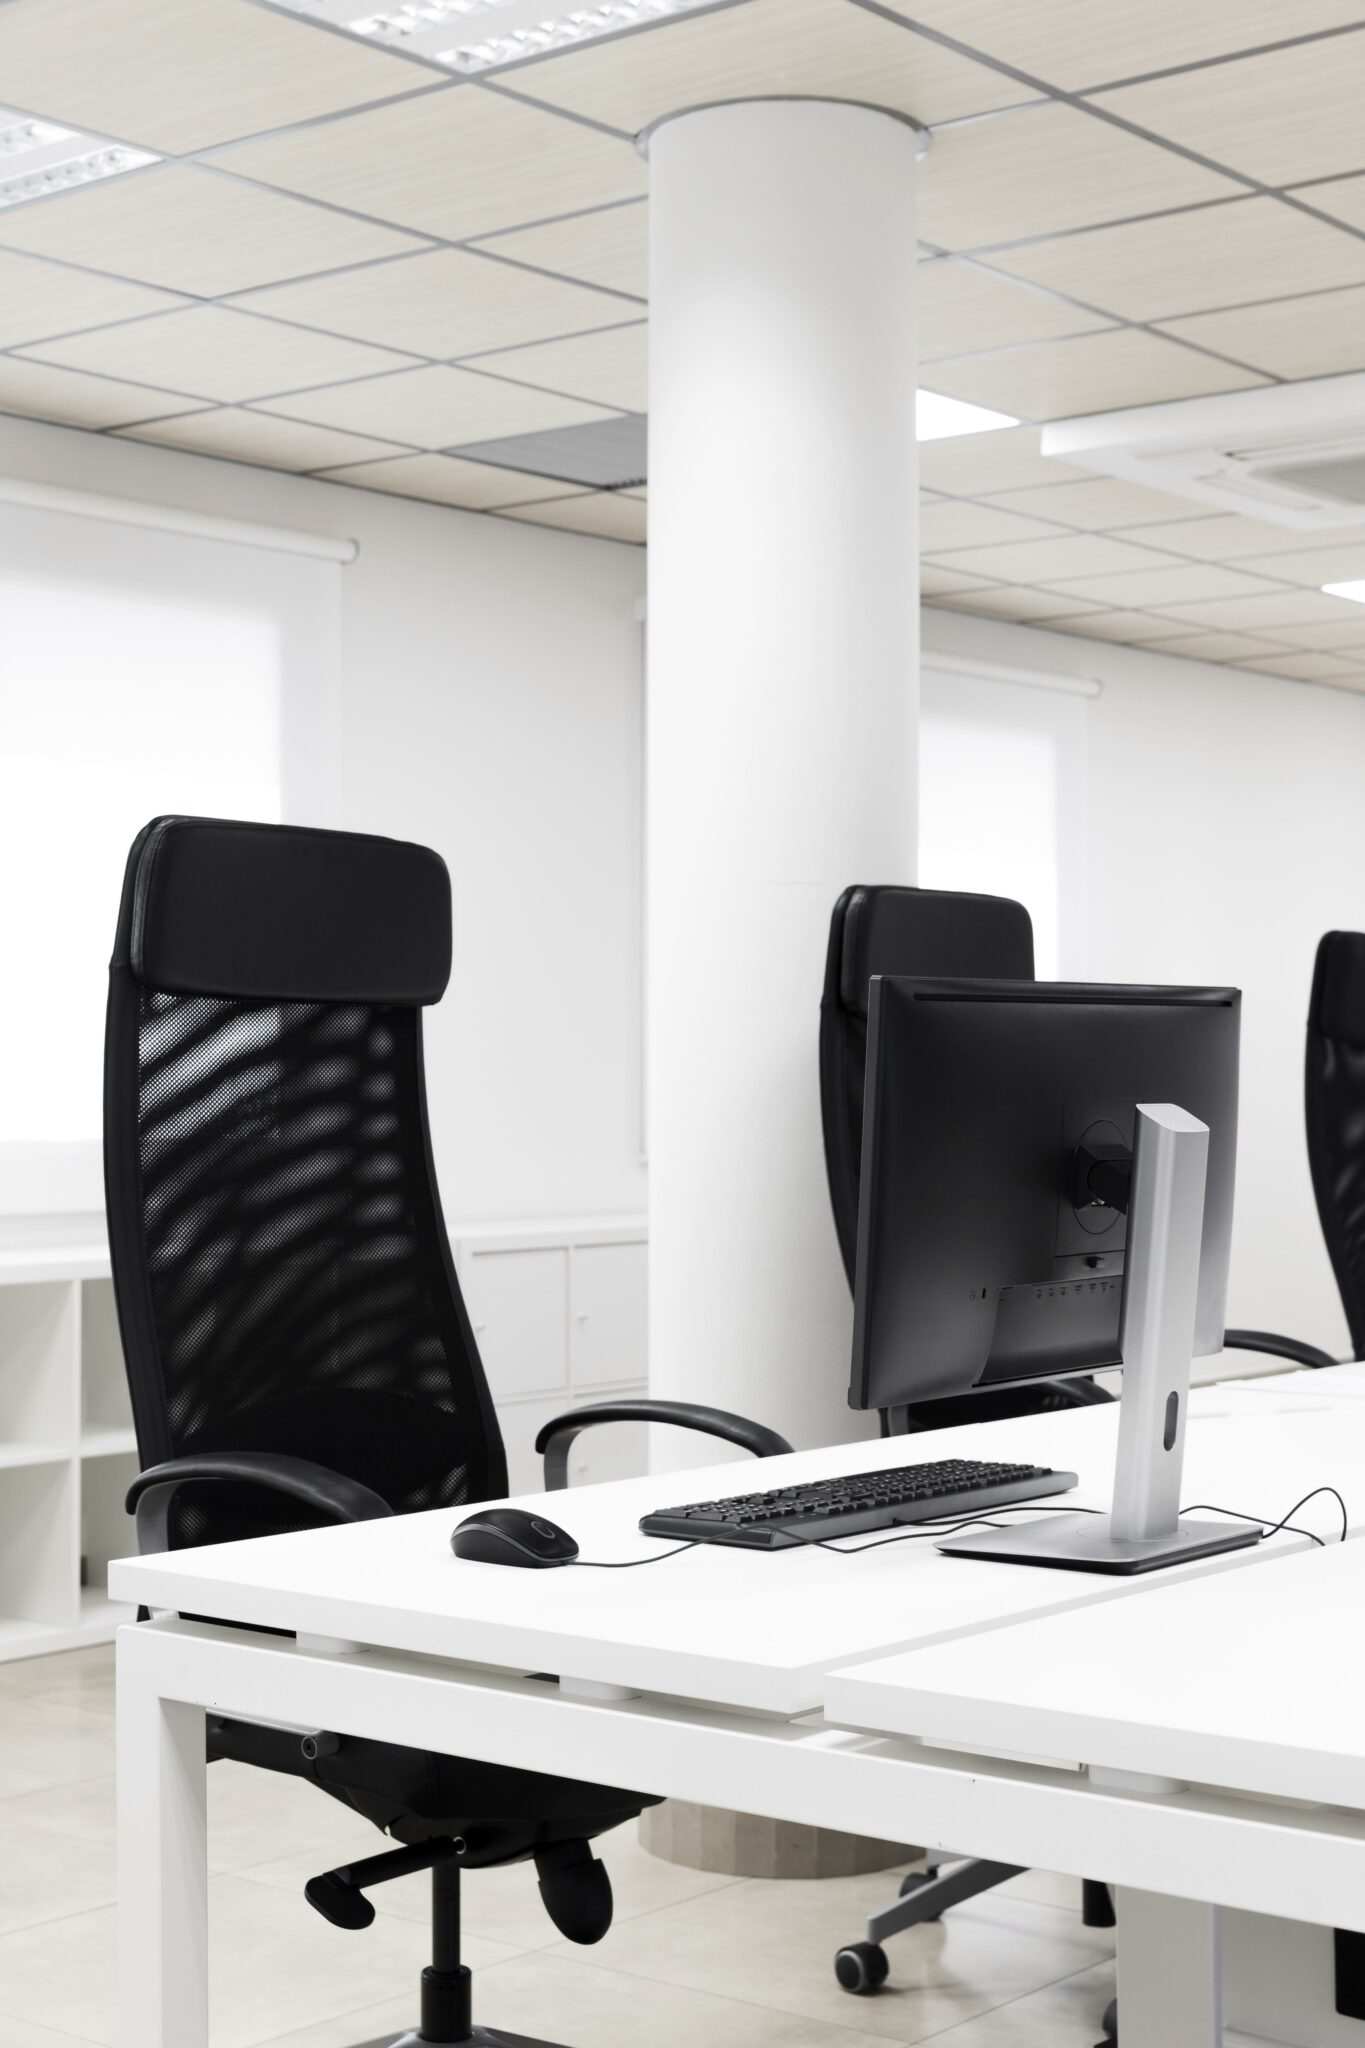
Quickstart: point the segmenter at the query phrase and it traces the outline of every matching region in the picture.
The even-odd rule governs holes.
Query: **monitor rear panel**
[[[1117,1366],[1126,1218],[1114,1211],[1076,1206],[1072,1165],[1082,1139],[1131,1146],[1139,1102],[1174,1102],[1207,1123],[1210,1135],[1196,1352],[1220,1349],[1226,1299],[1236,1148],[1240,998],[1236,990],[884,978],[872,982],[850,1403],[856,1407],[897,1407],[1006,1383]]]

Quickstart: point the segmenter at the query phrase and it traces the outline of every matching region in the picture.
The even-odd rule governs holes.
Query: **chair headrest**
[[[1017,901],[992,896],[891,886],[853,887],[842,897],[843,927],[839,958],[838,1001],[847,1012],[866,1016],[869,979],[876,974],[910,974],[940,978],[1032,979],[1034,970],[1032,927],[1028,911]]]
[[[1365,933],[1334,931],[1323,936],[1318,947],[1310,1004],[1309,1026],[1326,1038],[1365,1045]]]
[[[126,967],[137,981],[161,991],[257,1000],[353,1001],[414,1005],[438,1002],[449,980],[452,940],[450,884],[444,861],[427,847],[380,837],[281,825],[163,816],[150,822],[133,845],[126,873],[114,965]]]

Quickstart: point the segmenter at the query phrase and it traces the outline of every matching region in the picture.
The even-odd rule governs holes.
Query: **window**
[[[921,690],[919,794],[919,883],[925,887],[1007,895],[1025,903],[1033,921],[1036,971],[1040,978],[1076,977],[1084,973],[1085,867],[1085,698],[1073,694],[990,678],[935,671],[928,655]]]
[[[339,566],[189,534],[147,530],[69,514],[0,505],[0,953],[7,965],[0,1014],[0,1215],[96,1212],[102,1207],[100,1154],[103,1026],[107,969],[127,850],[141,825],[162,811],[276,820],[320,795],[305,766],[290,800],[285,738],[335,650]]]

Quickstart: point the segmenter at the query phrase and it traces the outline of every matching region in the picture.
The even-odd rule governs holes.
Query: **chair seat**
[[[209,1760],[228,1759],[306,1779],[400,1842],[410,1844],[448,1836],[459,1837],[466,1846],[460,1862],[470,1869],[520,1860],[555,1842],[592,1839],[660,1802],[655,1796],[363,1738],[340,1737],[335,1751],[311,1760],[304,1758],[299,1734],[259,1724],[211,1717],[208,1726]]]

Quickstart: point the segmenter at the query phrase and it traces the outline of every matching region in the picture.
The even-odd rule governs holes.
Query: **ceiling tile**
[[[632,144],[498,93],[463,84],[454,90],[346,116],[336,121],[236,147],[216,160],[239,175],[450,240],[461,240],[640,195],[646,188],[647,170]]]
[[[483,511],[528,501],[577,494],[576,486],[437,453],[398,457],[332,470],[325,480],[458,508]]]
[[[607,293],[556,281],[469,252],[439,249],[245,295],[236,303],[271,317],[442,360],[546,339],[632,318],[632,303]]]
[[[910,114],[927,125],[1015,104],[1032,96],[1013,81],[844,0],[745,0],[745,4],[663,24],[647,32],[540,60],[500,76],[504,86],[633,135],[676,108],[751,97],[804,96],[869,101]]]
[[[1057,526],[995,506],[968,500],[941,498],[921,506],[919,518],[919,540],[922,554],[933,554],[949,550],[1057,535]]]
[[[1027,345],[1021,348],[936,362],[921,380],[932,389],[1032,420],[1041,421],[1249,387],[1267,380],[1140,330],[1123,328],[1071,339]]]
[[[1074,590],[1079,595],[1133,610],[1155,609],[1221,598],[1252,597],[1262,594],[1264,587],[1254,577],[1213,564],[1201,563],[1143,570],[1139,572],[1070,579],[1051,578],[1052,583]]]
[[[925,599],[945,600],[962,594],[983,592],[990,587],[985,579],[946,569],[931,561],[921,561],[919,579],[921,597]]]
[[[1291,640],[1296,647],[1303,650],[1365,650],[1365,607],[1353,606],[1353,610],[1359,615],[1357,619],[1335,618],[1327,621],[1299,622],[1270,637]]]
[[[977,548],[941,557],[944,566],[960,568],[964,572],[1010,582],[1056,584],[1079,577],[1162,567],[1163,558],[1129,542],[1098,535],[1079,533]]]
[[[1359,229],[1365,230],[1365,174],[1320,182],[1295,195],[1316,209]]]
[[[319,469],[331,464],[354,463],[393,452],[387,443],[231,407],[222,407],[130,429],[126,437],[264,467],[300,471]]]
[[[1258,637],[1233,633],[1197,632],[1161,640],[1159,652],[1177,657],[1223,663],[1264,656],[1275,652],[1270,643]]]
[[[1245,557],[1262,556],[1273,550],[1291,550],[1299,544],[1316,545],[1329,538],[1337,545],[1343,538],[1365,540],[1365,529],[1338,530],[1327,536],[1293,531],[1280,524],[1234,514],[1200,516],[1194,505],[1188,506],[1188,517],[1172,522],[1132,528],[1131,537],[1146,544],[1205,561],[1235,561]],[[1247,561],[1246,567],[1253,572],[1259,572],[1260,562]]]
[[[266,402],[263,411],[404,443],[415,449],[437,450],[459,443],[567,426],[606,416],[599,409],[465,370],[431,366]]]
[[[1089,611],[1101,611],[1103,607],[1082,605],[1074,598],[1045,590],[1035,590],[1022,586],[999,585],[936,597],[935,603],[975,614],[1000,618],[1011,622],[1048,623],[1065,616],[1073,616]],[[925,653],[925,663],[932,666],[932,654]]]
[[[1150,321],[1294,293],[1304,293],[1365,281],[1365,241],[1269,197],[1243,199],[1150,219],[1091,229],[1056,240],[1034,243],[1000,253],[991,260],[998,268],[1133,321]],[[1243,360],[1251,359],[1248,349],[1234,346],[1226,351]]]
[[[0,348],[14,347],[96,324],[102,324],[168,309],[185,302],[174,295],[66,268],[56,263],[0,250]]]
[[[1221,164],[1274,186],[1365,169],[1365,133],[1361,121],[1361,80],[1365,59],[1365,29],[1105,93],[1098,102],[1104,109]]]
[[[1233,182],[1075,108],[1046,103],[1000,118],[940,132],[921,167],[916,219],[919,236],[940,248],[963,250],[1049,234],[1236,194],[1242,189]]]
[[[1198,345],[1232,355],[1270,374],[1293,381],[1350,372],[1365,367],[1365,286],[1318,294],[1166,323],[1164,331]],[[1365,256],[1365,240],[1356,243]]]
[[[1043,292],[1020,286],[966,262],[943,257],[919,266],[919,344],[922,363],[939,357],[1092,331],[1110,324],[1101,316],[1072,307]]]
[[[1125,644],[1157,646],[1162,641],[1179,633],[1181,629],[1177,623],[1152,614],[1122,609],[1108,609],[1056,618],[1048,622],[1047,629],[1079,636]]]
[[[409,357],[216,307],[202,306],[93,330],[57,341],[38,344],[24,353],[44,361],[160,385],[185,394],[229,402],[267,396],[409,366]]]
[[[647,409],[648,365],[648,328],[643,321],[530,347],[504,351],[479,358],[481,367],[488,372],[623,410],[642,413]]]
[[[186,410],[194,403],[179,395],[140,385],[134,385],[7,356],[0,358],[0,413],[13,413],[79,427],[104,428]]]
[[[1344,657],[1318,653],[1296,653],[1287,652],[1239,662],[1237,666],[1260,673],[1276,675],[1307,681],[1329,681],[1354,676],[1365,676],[1365,663]]]
[[[1008,491],[996,499],[1005,508],[1024,512],[1069,526],[1092,531],[1139,526],[1144,522],[1194,517],[1188,501],[1121,478],[1084,478],[1084,472],[1071,472],[1079,481]],[[1144,536],[1136,534],[1131,537],[1140,541]]]
[[[644,299],[648,292],[648,208],[643,200],[632,201],[490,238],[480,245],[513,261]]]
[[[412,238],[250,186],[193,165],[164,165],[85,187],[36,204],[0,211],[0,243],[195,295],[215,296],[413,248]]]
[[[231,0],[54,0],[11,0],[0,8],[0,77],[6,102],[53,120],[167,153],[183,153],[419,88],[439,76],[372,45],[319,31],[289,16]]]
[[[647,507],[643,502],[615,493],[595,493],[562,499],[541,505],[527,505],[502,515],[518,521],[562,528],[582,534],[619,541],[642,543],[646,540]]]
[[[1249,570],[1290,583],[1317,588],[1329,583],[1365,579],[1365,543],[1358,539],[1340,540],[1327,531],[1313,537],[1303,534],[1291,537],[1281,528],[1278,537],[1285,545],[1273,552],[1268,550],[1243,564]],[[1308,546],[1294,544],[1309,540]]]
[[[1266,595],[1168,606],[1169,615],[1193,626],[1219,631],[1230,630],[1252,633],[1268,632],[1274,637],[1291,637],[1284,629],[1310,623],[1348,620],[1362,609],[1347,600],[1332,599],[1314,590],[1285,588],[1268,591]]]
[[[1087,473],[1058,460],[1040,455],[1038,428],[1023,426],[925,443],[918,450],[920,484],[964,497],[1050,483],[1061,479],[1085,477]]]
[[[1361,18],[1359,0],[1296,0],[1289,20],[1282,0],[1197,0],[1144,0],[1142,7],[1096,4],[1096,0],[881,0],[897,12],[952,35],[957,40],[1066,90],[1078,90],[1168,67],[1190,64],[1301,34],[1338,27]]]

